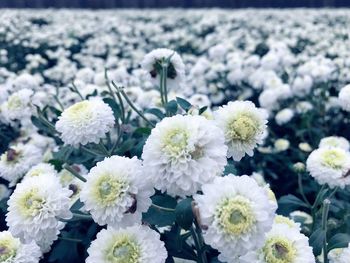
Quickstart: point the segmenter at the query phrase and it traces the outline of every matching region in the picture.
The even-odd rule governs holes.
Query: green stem
[[[201,259],[203,263],[207,263],[206,251],[204,249],[205,244],[204,241],[201,228],[198,224],[196,220],[195,222],[196,230],[196,235],[197,233],[198,240],[200,247],[199,256]]]
[[[99,143],[100,144],[98,144],[101,150],[105,155],[109,157],[110,155],[109,151],[107,149],[103,143],[101,139]]]
[[[67,164],[64,164],[63,168],[70,172],[71,173],[80,180],[84,182],[88,181],[87,180],[77,172],[77,171]]]
[[[73,81],[72,84],[73,88],[75,92],[76,93],[77,93],[81,100],[84,101],[85,100],[81,93],[80,93],[78,89],[75,85]]]
[[[95,156],[104,156],[102,153],[98,152],[95,151],[84,146],[81,146],[81,149],[86,152]]]
[[[301,194],[303,199],[310,208],[311,206],[311,205],[306,196],[303,188],[302,179],[302,173],[298,172],[298,182],[299,190]]]
[[[79,239],[70,238],[66,237],[58,236],[58,239],[61,240],[66,241],[79,243],[83,241]]]
[[[329,199],[325,199],[323,202],[322,222],[322,230],[323,230],[325,234],[323,242],[323,263],[328,263],[329,261],[328,262],[327,250],[328,252],[327,245],[327,224],[329,209],[330,204],[330,200]]]
[[[92,220],[92,219],[91,215],[77,213],[73,213],[73,217],[76,218],[84,220]]]
[[[121,113],[121,117],[122,123],[125,123],[125,109],[123,101],[119,93],[116,93],[119,102]],[[111,87],[107,72],[107,69],[105,69],[105,79],[107,87],[111,95],[116,102],[117,102],[115,95],[115,94],[112,90],[112,87]],[[112,83],[114,86],[113,82]]]
[[[190,227],[190,232],[193,238],[197,252],[197,257],[198,261],[196,262],[200,263],[204,263],[201,256],[201,246],[199,241],[198,238],[197,234],[195,230],[192,225],[191,229]]]
[[[175,210],[176,209],[168,208],[160,206],[157,205],[152,203],[151,206],[152,206],[157,209],[170,212],[174,212]]]
[[[62,111],[64,110],[64,106],[63,105],[60,101],[57,95],[55,95],[53,96],[55,100],[59,106]]]
[[[119,92],[120,92],[129,105],[140,117],[150,125],[153,127],[155,127],[155,125],[146,118],[142,112],[138,110],[135,106],[130,100],[123,90],[117,87],[114,83],[115,82],[112,82],[112,86],[113,84],[114,86],[118,91]]]

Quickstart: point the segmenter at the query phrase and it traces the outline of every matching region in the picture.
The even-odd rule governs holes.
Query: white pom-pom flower
[[[349,142],[346,138],[338,136],[330,136],[322,139],[321,139],[319,146],[319,148],[328,147],[338,147],[344,149],[345,151],[349,151],[350,147],[350,143]]]
[[[220,254],[219,259],[224,262],[234,262],[239,256],[243,255],[252,250],[262,247],[264,241],[265,233],[271,229],[275,215],[275,211],[277,207],[276,202],[269,201],[268,191],[264,188],[259,186],[254,179],[245,175],[240,177],[229,175],[229,176],[216,178],[214,182],[203,186],[203,195],[196,195],[194,198],[199,210],[201,225],[205,226],[204,237],[206,243],[219,250]]]
[[[95,164],[95,165],[86,177],[87,181],[83,186],[80,196],[81,201],[84,203],[84,209],[90,212],[95,222],[101,225],[107,224],[116,228],[129,226],[137,223],[141,223],[142,213],[146,212],[151,204],[150,196],[154,193],[153,187],[148,180],[143,177],[143,169],[140,161],[135,157],[131,159],[125,157],[113,156]]]
[[[147,54],[146,55],[141,63],[142,68],[147,71],[150,75],[152,82],[156,85],[160,86],[160,75],[162,71],[162,66],[165,61],[170,58],[169,64],[167,68],[167,83],[170,88],[178,87],[183,80],[185,72],[185,66],[181,58],[178,53],[172,50],[164,48],[159,48],[161,49],[156,49]]]
[[[114,127],[115,120],[112,109],[100,99],[96,98],[92,98],[92,99],[79,102],[64,110],[56,124],[56,130],[60,133],[60,137],[66,145],[72,145],[76,147],[80,144],[85,145],[88,143],[98,143],[100,139],[104,138],[106,133],[110,131]]]
[[[224,131],[226,144],[228,145],[228,158],[232,157],[236,161],[240,160],[247,154],[252,157],[254,153],[253,150],[257,145],[262,143],[266,132],[267,117],[267,113],[263,110],[255,107],[254,103],[247,101],[237,101],[233,102],[230,102],[226,105],[220,108],[213,114],[217,125]]]
[[[19,237],[22,242],[30,242],[33,240],[40,246],[43,252],[47,252],[55,238],[56,240],[59,232],[65,225],[58,219],[69,219],[73,216],[70,211],[70,199],[71,191],[62,187],[58,179],[55,175],[50,175],[46,174],[44,175],[29,178],[18,184],[15,190],[8,201],[8,212],[6,215],[6,221],[10,231],[15,237]]]
[[[285,108],[277,113],[275,117],[275,120],[278,125],[283,125],[289,122],[294,116],[294,112],[293,110],[289,108]]]
[[[350,84],[342,88],[339,93],[338,96],[339,103],[342,109],[346,111],[350,111]]]
[[[15,238],[9,231],[0,232],[0,262],[7,263],[38,263],[42,254],[39,247],[34,243],[36,242],[31,242],[26,244],[22,243],[19,238]]]
[[[18,120],[22,120],[26,119],[30,117],[32,112],[30,102],[31,104],[31,98],[33,94],[33,91],[28,89],[23,89],[21,90],[16,92],[11,95],[5,103],[1,106],[1,110],[4,117],[8,122],[18,119]]]
[[[25,179],[38,176],[47,174],[52,175],[57,175],[57,171],[55,170],[54,166],[48,163],[39,163],[31,168],[26,174],[24,178]]]
[[[341,148],[333,147],[331,148],[327,147],[325,148],[320,148],[313,151],[309,156],[306,163],[307,169],[311,175],[311,176],[315,178],[320,185],[328,184],[331,189],[338,186],[343,189],[345,186],[350,184],[350,153]]]
[[[88,249],[89,256],[86,260],[86,263],[109,263],[113,262],[124,263],[164,263],[167,257],[167,252],[162,241],[160,239],[160,235],[146,226],[136,225],[134,226],[123,229],[116,230],[112,228],[104,229],[97,234],[97,238],[93,241]]]
[[[27,171],[34,165],[38,164],[42,160],[42,156],[41,150],[36,147],[29,144],[16,144],[18,145],[11,146],[6,152],[1,155],[0,160],[0,177],[1,177],[10,182],[10,186],[14,186],[18,180],[22,178]]]
[[[185,116],[177,115],[172,117],[163,119],[152,131],[144,147],[142,156],[147,173],[154,182],[155,188],[164,191],[173,196],[182,196],[191,195],[200,190],[202,185],[213,181],[216,176],[221,175],[227,162],[226,157],[227,148],[224,143],[224,136],[221,130],[215,126],[213,122],[201,116]]]
[[[329,263],[348,263],[350,258],[350,242],[348,246],[349,247],[343,248],[339,248],[331,250],[328,255],[329,261]]]
[[[238,262],[241,263],[315,263],[315,258],[312,251],[312,248],[309,246],[308,239],[305,235],[301,234],[298,229],[287,224],[275,223],[271,231],[267,235],[265,242],[262,248],[256,251],[251,251],[244,256],[241,257]],[[228,263],[232,263],[238,261],[228,261]]]

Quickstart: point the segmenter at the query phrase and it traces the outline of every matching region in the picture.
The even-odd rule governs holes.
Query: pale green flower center
[[[0,262],[5,262],[10,259],[15,257],[16,255],[19,244],[19,241],[13,238],[7,237],[0,240]]]
[[[346,157],[344,153],[338,149],[326,149],[328,150],[324,151],[321,157],[321,160],[323,165],[333,169],[342,169],[343,165],[345,161]]]
[[[19,207],[22,214],[27,217],[35,216],[40,212],[43,207],[44,203],[45,205],[45,201],[38,193],[38,189],[31,189],[31,190],[25,193],[19,200]]]
[[[7,105],[8,109],[12,110],[16,110],[21,108],[22,107],[22,103],[21,99],[17,96],[12,96],[8,99],[8,103]]]
[[[217,216],[220,226],[226,233],[236,235],[241,235],[246,233],[250,231],[256,220],[255,219],[249,200],[242,196],[238,196],[231,199],[227,199],[221,204],[217,210]]]
[[[139,263],[140,257],[140,249],[137,243],[128,236],[127,235],[123,235],[117,237],[113,244],[108,250],[107,255],[106,253],[106,258],[109,263]]]
[[[163,150],[167,153],[172,156],[178,156],[184,153],[186,150],[188,143],[189,134],[187,130],[182,128],[176,128],[167,132],[163,138]]]
[[[248,141],[254,138],[256,135],[259,129],[259,124],[256,119],[248,114],[244,113],[242,113],[230,121],[228,123],[226,131],[226,137],[227,137],[231,140],[235,140]]]
[[[201,158],[204,154],[204,148],[199,146],[195,144],[193,149],[189,149],[192,147],[189,147],[188,143],[190,135],[188,130],[183,128],[176,128],[167,132],[163,138],[162,142],[163,146],[163,151],[171,157],[173,158],[177,158],[181,156],[187,156],[193,159],[197,160]]]
[[[84,121],[82,120],[90,121],[91,117],[92,117],[92,113],[90,109],[90,102],[88,101],[82,101],[75,104],[67,109],[66,112],[70,119],[75,120]]]
[[[267,240],[262,250],[264,255],[265,262],[268,263],[291,263],[295,262],[296,254],[296,249],[294,248],[293,243],[289,240],[285,238],[281,237],[272,237]]]
[[[93,194],[95,198],[98,202],[99,203],[104,206],[109,206],[115,204],[116,201],[123,197],[126,192],[128,185],[127,181],[123,179],[120,177],[115,177],[108,174],[101,176],[97,181],[94,188],[93,193]]]

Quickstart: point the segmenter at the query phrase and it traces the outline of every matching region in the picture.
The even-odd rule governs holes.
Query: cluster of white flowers
[[[247,10],[232,11],[216,10],[187,11],[177,10],[139,12],[135,10],[90,12],[53,11],[49,10],[34,13],[16,10],[8,10],[0,15],[0,175],[9,185],[0,184],[0,205],[7,201],[6,221],[9,231],[0,232],[0,263],[37,263],[58,238],[67,239],[61,242],[78,242],[87,249],[86,263],[153,263],[178,262],[176,257],[193,258],[210,255],[210,259],[225,263],[315,263],[315,256],[304,233],[312,235],[318,225],[321,203],[309,204],[317,183],[333,190],[331,198],[337,198],[336,190],[347,192],[350,185],[350,144],[347,138],[350,111],[349,34],[345,26],[350,20],[347,10],[317,12],[310,10],[265,11]],[[276,214],[280,196],[298,181],[300,188],[284,199],[302,207],[306,211],[284,211],[291,219]],[[348,248],[334,249],[329,252],[329,263],[349,263],[350,243]],[[91,225],[83,242],[79,242],[81,226]],[[301,186],[305,170],[309,172],[307,193]],[[12,51],[11,45],[23,48],[23,59]],[[155,223],[163,214],[168,224],[164,228]],[[343,224],[342,218],[329,219],[323,227],[336,223]],[[349,206],[340,204],[337,209],[347,212]],[[281,179],[289,180],[279,191]],[[180,209],[187,200],[186,214]],[[287,176],[297,172],[300,177],[285,177],[284,172]],[[186,220],[190,221],[190,227],[181,225]],[[269,22],[261,29],[262,20]]]

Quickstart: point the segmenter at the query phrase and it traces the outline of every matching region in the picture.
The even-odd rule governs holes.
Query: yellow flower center
[[[42,209],[44,204],[45,204],[45,200],[38,194],[38,189],[34,188],[33,188],[22,196],[19,200],[19,204],[20,210],[24,216],[28,217],[32,217],[37,215],[41,210]]]
[[[81,121],[85,120],[86,122],[90,121],[90,120],[92,116],[92,111],[90,111],[90,102],[88,101],[81,101],[83,102],[79,102],[70,107],[66,110],[67,115],[73,120],[77,120]]]
[[[321,157],[322,161],[321,159],[323,165],[333,169],[342,169],[344,163],[346,158],[345,154],[341,150],[337,149],[326,149],[328,150],[324,151]]]
[[[21,99],[17,96],[12,96],[8,99],[8,103],[7,106],[10,110],[14,110],[19,109],[22,107],[22,103]]]
[[[13,258],[16,256],[18,245],[19,247],[19,242],[18,240],[11,237],[5,237],[0,240],[0,262],[6,262],[12,258]]]
[[[102,176],[98,179],[96,183],[93,191],[93,195],[100,205],[107,206],[113,205],[118,200],[124,196],[126,192],[128,185],[127,181],[121,178],[115,177],[108,174]]]
[[[163,138],[163,150],[168,154],[173,157],[177,157],[183,154],[186,150],[188,143],[189,134],[187,130],[182,128],[176,128],[167,132],[165,136]]]
[[[226,233],[236,235],[241,235],[246,233],[250,231],[255,222],[255,220],[249,200],[241,196],[238,196],[231,199],[226,199],[219,207],[217,211],[217,216],[220,226]]]
[[[226,131],[226,137],[227,137],[231,140],[235,140],[248,141],[252,139],[256,135],[259,128],[259,125],[255,118],[245,113],[242,113],[237,117],[231,120],[228,124]]]
[[[296,250],[293,245],[293,243],[289,240],[285,238],[281,237],[272,237],[267,240],[262,250],[264,255],[265,262],[268,263],[293,263],[295,259],[296,255]]]
[[[122,235],[117,237],[113,244],[108,250],[106,256],[106,258],[107,262],[112,263],[141,263],[139,262],[140,256],[140,249],[137,243],[128,236],[126,235]]]

